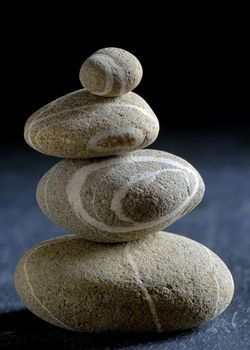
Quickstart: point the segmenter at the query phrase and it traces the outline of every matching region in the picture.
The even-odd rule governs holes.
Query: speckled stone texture
[[[60,226],[89,240],[104,242],[112,242],[127,241],[140,238],[148,234],[156,232],[172,223],[192,210],[201,201],[204,191],[204,184],[198,172],[186,161],[176,156],[163,151],[151,150],[138,150],[122,156],[91,160],[64,160],[58,163],[45,174],[40,181],[37,188],[37,201],[42,211],[54,222]]]
[[[84,62],[80,70],[80,80],[83,86],[90,92],[96,95],[110,97],[119,96],[132,90],[140,83],[142,76],[142,66],[136,57],[127,51],[117,48],[110,47],[108,48],[100,49],[92,55],[86,60]]]
[[[105,98],[93,95],[85,90],[78,90],[64,96],[48,104],[33,114],[27,121],[25,126],[24,135],[26,141],[31,147],[40,152],[48,155],[66,158],[87,158],[107,156],[121,154],[147,146],[154,142],[159,132],[159,122],[153,111],[143,99],[135,93],[131,92],[120,97],[112,98]]]
[[[141,240],[117,244],[105,244],[90,242],[75,236],[66,236],[43,242],[28,251],[21,259],[16,269],[15,280],[17,292],[26,306],[34,313],[43,319],[57,326],[72,330],[87,332],[124,331],[140,332],[144,331],[155,332],[164,332],[190,328],[201,324],[217,316],[223,312],[231,301],[234,289],[232,277],[226,265],[214,253],[204,246],[188,238],[165,232],[159,232]]]
[[[63,234],[63,231],[46,219],[36,204],[35,193],[38,181],[44,172],[57,162],[55,158],[41,156],[38,152],[34,152],[23,143],[11,144],[0,155],[2,169],[0,176],[2,187],[0,206],[1,217],[0,224],[0,249],[1,253],[0,266],[1,276],[0,299],[0,329],[1,349],[67,349],[77,349],[105,350],[109,349],[144,350],[237,350],[249,350],[250,346],[249,330],[250,326],[250,234],[250,218],[248,214],[250,206],[250,139],[246,130],[245,136],[233,137],[210,133],[179,134],[179,132],[161,136],[156,147],[180,155],[199,169],[206,184],[206,193],[200,205],[188,215],[175,222],[168,230],[183,235],[200,242],[215,252],[229,267],[235,283],[235,292],[232,302],[223,314],[199,327],[176,333],[139,333],[133,334],[122,333],[115,334],[103,333],[99,334],[72,332],[43,321],[27,310],[15,292],[13,275],[20,256],[37,243]]]

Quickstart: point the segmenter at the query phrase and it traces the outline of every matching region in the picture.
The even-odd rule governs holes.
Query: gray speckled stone
[[[66,236],[41,243],[28,251],[20,260],[16,270],[15,279],[16,290],[25,305],[35,314],[45,320],[57,326],[72,330],[87,332],[122,331],[137,331],[164,332],[185,329],[200,325],[204,322],[214,318],[223,312],[227,307],[232,299],[234,288],[232,277],[228,269],[218,256],[204,246],[190,239],[170,233],[160,232],[140,240],[127,243],[113,244],[103,244],[90,242],[75,236]]]
[[[159,131],[159,123],[157,118],[152,110],[146,102],[139,96],[132,92],[120,97],[112,98],[105,98],[93,95],[85,90],[78,90],[64,96],[48,104],[33,114],[27,121],[25,126],[24,135],[26,142],[34,149],[45,154],[66,158],[87,158],[107,156],[125,153],[134,150],[145,147],[155,141]]]
[[[127,51],[117,48],[110,47],[108,48],[100,49],[93,54],[86,60],[84,62],[80,70],[80,80],[83,86],[90,92],[96,95],[110,97],[119,96],[132,90],[140,83],[142,76],[142,66],[136,57]]]
[[[64,160],[58,163],[43,176],[38,185],[37,192],[37,201],[42,211],[54,222],[60,226],[89,240],[104,242],[117,242],[138,239],[148,234],[156,232],[172,223],[193,209],[201,201],[204,191],[204,184],[198,172],[186,161],[174,155],[162,151],[152,150],[138,150],[122,156],[91,160]]]

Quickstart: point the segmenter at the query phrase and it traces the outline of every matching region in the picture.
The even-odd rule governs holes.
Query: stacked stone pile
[[[50,103],[32,115],[26,122],[24,135],[27,143],[36,150],[45,154],[64,158],[47,172],[40,181],[37,188],[37,201],[42,211],[55,223],[73,234],[56,238],[39,244],[24,254],[17,267],[15,277],[16,290],[23,302],[34,314],[57,326],[76,331],[91,332],[118,331],[152,331],[163,332],[191,328],[217,316],[224,311],[232,299],[234,287],[231,274],[220,258],[203,245],[182,236],[160,231],[192,210],[203,199],[204,183],[198,172],[185,160],[166,152],[143,148],[154,142],[159,132],[159,121],[149,105],[140,96],[130,91],[138,85],[142,77],[142,66],[135,56],[124,50],[116,48],[106,48],[96,52],[83,63],[80,72],[80,80],[85,89],[73,92]]]

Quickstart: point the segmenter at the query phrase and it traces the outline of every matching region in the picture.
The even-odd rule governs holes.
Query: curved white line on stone
[[[125,93],[126,91],[126,84],[124,83],[126,79],[126,74],[124,69],[120,64],[115,62],[115,59],[107,54],[99,53],[97,53],[92,57],[93,61],[98,61],[104,65],[105,69],[105,74],[106,84],[104,89],[102,92],[98,92],[99,97],[100,96],[104,96],[111,92],[112,89],[114,84],[114,77],[115,71],[118,72],[120,87],[120,93],[121,95]]]
[[[150,118],[156,125],[159,129],[159,123],[157,117],[153,114],[148,113],[142,108],[134,105],[128,104],[123,104],[113,103],[109,105],[100,103],[97,104],[89,105],[78,107],[71,108],[58,112],[53,113],[44,117],[39,117],[39,115],[31,122],[25,130],[25,134],[27,135],[27,139],[30,145],[35,149],[34,143],[32,142],[31,135],[32,129],[36,124],[40,122],[51,118],[59,114],[63,114],[74,111],[84,111],[90,109],[94,109],[91,111],[89,111],[89,115],[96,113],[98,113],[98,109],[102,109],[102,119],[106,119],[107,117],[110,122],[110,110],[105,113],[105,109],[109,107],[113,107],[120,108],[118,107],[136,109],[144,115]],[[37,139],[38,135],[45,130],[50,127],[54,125],[58,125],[60,123],[65,122],[65,120],[57,121],[53,122],[46,126],[42,128],[36,133],[35,142],[41,147]],[[76,117],[72,117],[66,120],[68,121],[73,119]],[[100,116],[96,116],[95,118],[100,118]]]
[[[34,290],[30,281],[27,269],[27,265],[28,259],[29,258],[34,254],[34,252],[40,248],[51,244],[58,243],[58,241],[55,242],[49,242],[46,244],[40,245],[32,249],[32,250],[26,257],[23,267],[26,280],[28,285],[30,289],[31,294],[33,297],[42,308],[43,309],[50,315],[50,317],[62,326],[67,329],[72,330],[74,331],[75,330],[66,325],[52,314],[42,303],[35,294]],[[58,238],[59,241],[62,238]]]
[[[183,170],[179,169],[160,169],[162,170],[154,171],[146,171],[142,174],[138,176],[139,175],[134,175],[130,177],[126,184],[119,189],[115,194],[111,202],[111,210],[113,210],[118,218],[123,221],[131,222],[135,224],[139,223],[135,221],[128,217],[123,213],[122,206],[122,201],[123,199],[127,194],[131,186],[142,180],[144,180],[149,184],[154,181],[155,181],[158,175],[165,172],[178,172],[183,174],[186,181],[187,181],[187,185],[189,188],[189,180],[187,174]],[[176,214],[174,209],[168,216],[164,216],[165,219],[169,218]],[[178,209],[179,212],[179,206],[177,209]]]
[[[144,223],[139,223],[133,226],[126,227],[116,226],[110,226],[104,223],[98,221],[89,215],[82,205],[80,194],[81,189],[88,175],[97,170],[114,165],[124,164],[124,162],[130,163],[137,162],[153,162],[165,164],[175,169],[180,169],[189,174],[193,175],[195,179],[195,185],[191,194],[185,199],[181,205],[168,215],[170,219],[168,224],[171,224],[186,205],[191,201],[198,191],[199,187],[199,178],[195,170],[187,167],[176,161],[170,159],[153,157],[151,156],[138,156],[128,155],[126,159],[113,158],[108,160],[106,159],[102,161],[88,165],[82,167],[76,171],[69,181],[66,190],[67,196],[72,209],[79,220],[83,221],[103,231],[119,233],[124,233],[149,228],[162,223],[166,221],[166,216],[161,217],[161,218]]]
[[[214,279],[216,284],[216,292],[215,309],[214,314],[212,318],[215,318],[218,314],[219,302],[220,292],[220,288],[216,275],[214,267],[214,262],[213,264],[212,257],[210,251],[207,247],[204,246],[204,247],[207,252],[212,274],[213,274]]]
[[[98,103],[80,106],[81,107],[68,108],[61,111],[58,111],[44,117],[42,117],[42,114],[48,110],[44,111],[43,111],[34,118],[26,128],[27,131],[29,129],[39,122],[48,119],[57,115],[67,113],[73,111],[84,111],[90,109],[92,109],[91,113],[98,112],[98,109],[103,109],[102,114],[104,113],[106,108],[110,107],[119,108],[119,107],[136,109],[146,116],[151,118],[152,120],[157,121],[158,121],[157,117],[156,116],[152,110],[152,113],[148,113],[145,109],[136,105],[129,104],[123,103],[110,103],[112,102],[107,103],[103,102],[105,103]],[[111,114],[109,110],[107,114],[107,116]]]
[[[56,103],[65,98],[65,95],[64,95],[52,101],[46,105],[42,107],[36,112],[32,115],[36,114],[36,115],[33,120],[29,123],[29,125],[25,127],[25,134],[30,127],[32,123],[32,126],[35,121],[35,125],[41,115],[48,111],[51,107],[53,107]],[[80,89],[67,94],[66,96],[70,96],[78,92],[83,91],[84,90]],[[55,114],[54,112],[53,115]],[[27,139],[29,136],[28,134],[28,136]],[[50,117],[49,115],[48,117]]]
[[[43,111],[34,118],[30,124],[26,127],[25,132],[27,134],[27,138],[29,142],[32,146],[34,146],[31,139],[31,132],[33,127],[40,122],[51,118],[60,114],[64,114],[73,111],[80,111],[87,110],[87,109],[92,106],[85,106],[77,107],[65,109],[59,112],[58,111],[43,117],[41,117],[42,114],[48,110],[44,111]],[[44,129],[56,124],[59,124],[58,120],[45,127],[41,129],[41,131]]]
[[[105,150],[107,149],[111,151],[113,150],[116,151],[119,149],[123,150],[124,149],[128,149],[127,145],[109,147],[108,145],[107,147],[97,146],[98,142],[103,141],[109,137],[115,137],[124,135],[125,137],[125,134],[129,134],[130,137],[134,135],[134,139],[138,141],[131,146],[134,147],[140,147],[143,143],[145,139],[145,136],[141,129],[130,127],[120,127],[122,128],[117,127],[119,128],[115,128],[108,130],[102,130],[93,135],[88,141],[87,145],[86,146],[86,150],[91,151]]]
[[[96,63],[97,62],[102,64],[105,68],[105,86],[103,91],[97,91],[99,92],[93,91],[91,92],[95,93],[98,93],[99,96],[104,96],[108,94],[112,89],[114,84],[114,79],[113,74],[112,67],[114,63],[113,59],[107,55],[99,53],[100,54],[96,53],[89,59]]]
[[[49,174],[45,183],[44,188],[44,198],[45,204],[48,214],[50,214],[50,210],[49,208],[48,201],[47,190],[49,181],[51,178],[51,177],[54,173],[59,164],[60,163],[58,163],[54,165]]]
[[[134,274],[134,278],[142,292],[148,304],[157,332],[160,333],[162,332],[162,326],[159,319],[156,309],[153,299],[150,294],[143,282],[140,276],[139,270],[137,265],[132,255],[129,251],[129,249],[127,245],[126,252],[127,260],[129,263],[131,267]]]

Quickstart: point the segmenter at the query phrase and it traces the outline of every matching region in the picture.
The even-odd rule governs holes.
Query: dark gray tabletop
[[[0,296],[0,349],[15,349],[27,348],[40,349],[48,348],[83,349],[164,349],[173,350],[200,349],[204,350],[221,349],[237,349],[244,350],[250,348],[250,183],[250,142],[245,139],[231,136],[216,137],[197,135],[190,137],[177,134],[171,137],[163,134],[152,148],[158,148],[181,156],[193,164],[203,176],[206,186],[206,193],[203,201],[197,209],[167,229],[171,232],[178,233],[199,241],[211,249],[221,257],[231,270],[235,283],[235,296],[229,308],[218,318],[199,328],[179,333],[155,335],[147,334],[109,334],[101,335],[79,334],[57,328],[42,321],[25,309],[15,292],[13,281],[14,270],[20,256],[30,247],[40,241],[62,234],[62,230],[50,222],[40,211],[35,200],[35,189],[40,178],[47,169],[58,160],[54,158],[47,157],[33,151],[23,144],[7,145],[1,156],[1,179],[0,264],[1,277]]]

